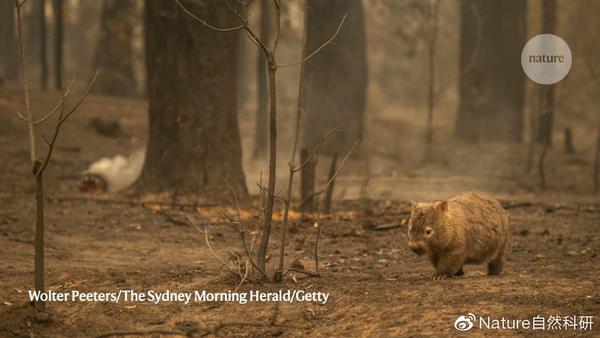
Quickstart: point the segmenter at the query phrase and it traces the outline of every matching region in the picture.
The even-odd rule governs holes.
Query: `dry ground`
[[[299,289],[330,292],[328,304],[301,303],[281,304],[276,327],[227,327],[220,332],[227,336],[261,336],[265,335],[343,337],[450,336],[458,333],[453,327],[454,319],[468,313],[496,318],[527,319],[537,315],[596,315],[592,332],[552,332],[558,336],[573,335],[600,336],[600,290],[599,286],[600,212],[592,197],[579,192],[563,193],[555,191],[543,196],[534,194],[521,184],[525,179],[488,180],[481,188],[502,187],[498,196],[517,207],[509,209],[512,227],[511,243],[504,273],[496,277],[488,277],[483,266],[468,266],[464,277],[435,282],[428,279],[433,271],[427,262],[411,253],[406,246],[405,227],[400,224],[407,207],[404,197],[447,195],[468,185],[455,178],[438,191],[431,182],[424,194],[420,182],[427,181],[427,169],[373,180],[376,200],[349,200],[336,203],[334,214],[323,219],[320,249],[322,278],[309,278],[298,275],[295,281],[289,278],[282,284],[244,284],[239,290]],[[235,281],[225,278],[218,262],[210,255],[201,232],[186,223],[186,214],[211,222],[218,222],[225,207],[210,207],[187,210],[84,201],[72,198],[83,196],[77,192],[78,173],[96,158],[130,150],[132,143],[143,144],[145,105],[137,101],[90,97],[72,121],[68,122],[47,178],[48,191],[46,249],[47,287],[55,290],[112,291],[121,289],[190,291],[200,289],[223,291],[237,287]],[[268,322],[273,310],[273,304],[251,303],[244,305],[228,303],[163,304],[53,303],[48,305],[50,316],[46,322],[35,316],[27,302],[26,292],[32,285],[33,187],[29,173],[25,128],[11,112],[18,108],[17,92],[2,88],[0,95],[0,292],[0,337],[88,337],[115,330],[154,330],[163,329],[183,331],[215,325],[220,319]],[[293,213],[287,260],[298,258],[312,270],[312,250],[315,233],[311,216],[303,218]],[[211,242],[218,254],[226,257],[229,249],[239,251],[237,231],[226,225],[220,225],[211,230]],[[119,118],[125,134],[122,138],[106,138],[95,134],[86,127],[90,117]],[[471,335],[527,336],[531,331],[491,331],[475,329]],[[258,212],[248,207],[245,211],[245,223],[252,228],[259,224]],[[49,106],[53,95],[36,94],[35,106]],[[373,227],[399,223],[399,228],[376,232]],[[242,121],[242,131],[251,129],[252,121]],[[274,257],[277,247],[273,237],[271,251]],[[126,198],[122,196],[102,195],[98,198]],[[352,190],[340,183],[339,191]],[[582,167],[564,169],[577,173]],[[532,203],[518,206],[523,200]],[[556,160],[554,166],[566,163]]]

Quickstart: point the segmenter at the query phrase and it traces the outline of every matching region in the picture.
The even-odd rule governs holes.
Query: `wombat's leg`
[[[501,272],[503,268],[505,259],[504,252],[503,250],[498,253],[496,257],[488,263],[488,274],[491,275],[499,275]]]
[[[447,254],[441,256],[436,267],[436,271],[432,279],[435,280],[439,280],[451,277],[461,270],[464,263],[464,256],[459,254]]]
[[[458,272],[455,273],[454,276],[463,276],[464,274],[463,268],[462,265]]]
[[[438,253],[432,252],[434,253],[430,253],[430,260],[434,268],[437,267],[439,260],[440,257]]]

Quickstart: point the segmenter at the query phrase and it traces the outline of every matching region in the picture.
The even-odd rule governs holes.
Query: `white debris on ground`
[[[109,192],[117,192],[125,189],[132,185],[137,179],[141,173],[145,157],[145,148],[134,150],[127,158],[119,154],[111,158],[105,157],[92,163],[82,174],[83,177],[90,176],[96,176],[101,178],[106,184],[106,190]]]

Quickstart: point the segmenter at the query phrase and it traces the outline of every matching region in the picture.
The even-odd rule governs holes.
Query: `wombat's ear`
[[[446,212],[448,209],[448,204],[446,200],[442,201],[439,201],[436,206],[438,210],[442,212]]]

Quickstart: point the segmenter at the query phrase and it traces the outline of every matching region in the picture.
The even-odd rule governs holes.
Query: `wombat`
[[[467,192],[447,200],[428,203],[417,203],[411,202],[411,212],[408,229],[408,239],[410,249],[419,255],[427,254],[436,271],[433,276],[434,280],[463,275],[463,265],[488,263],[488,275],[499,275],[503,268],[508,237],[508,218],[507,214],[498,201],[481,193]]]

